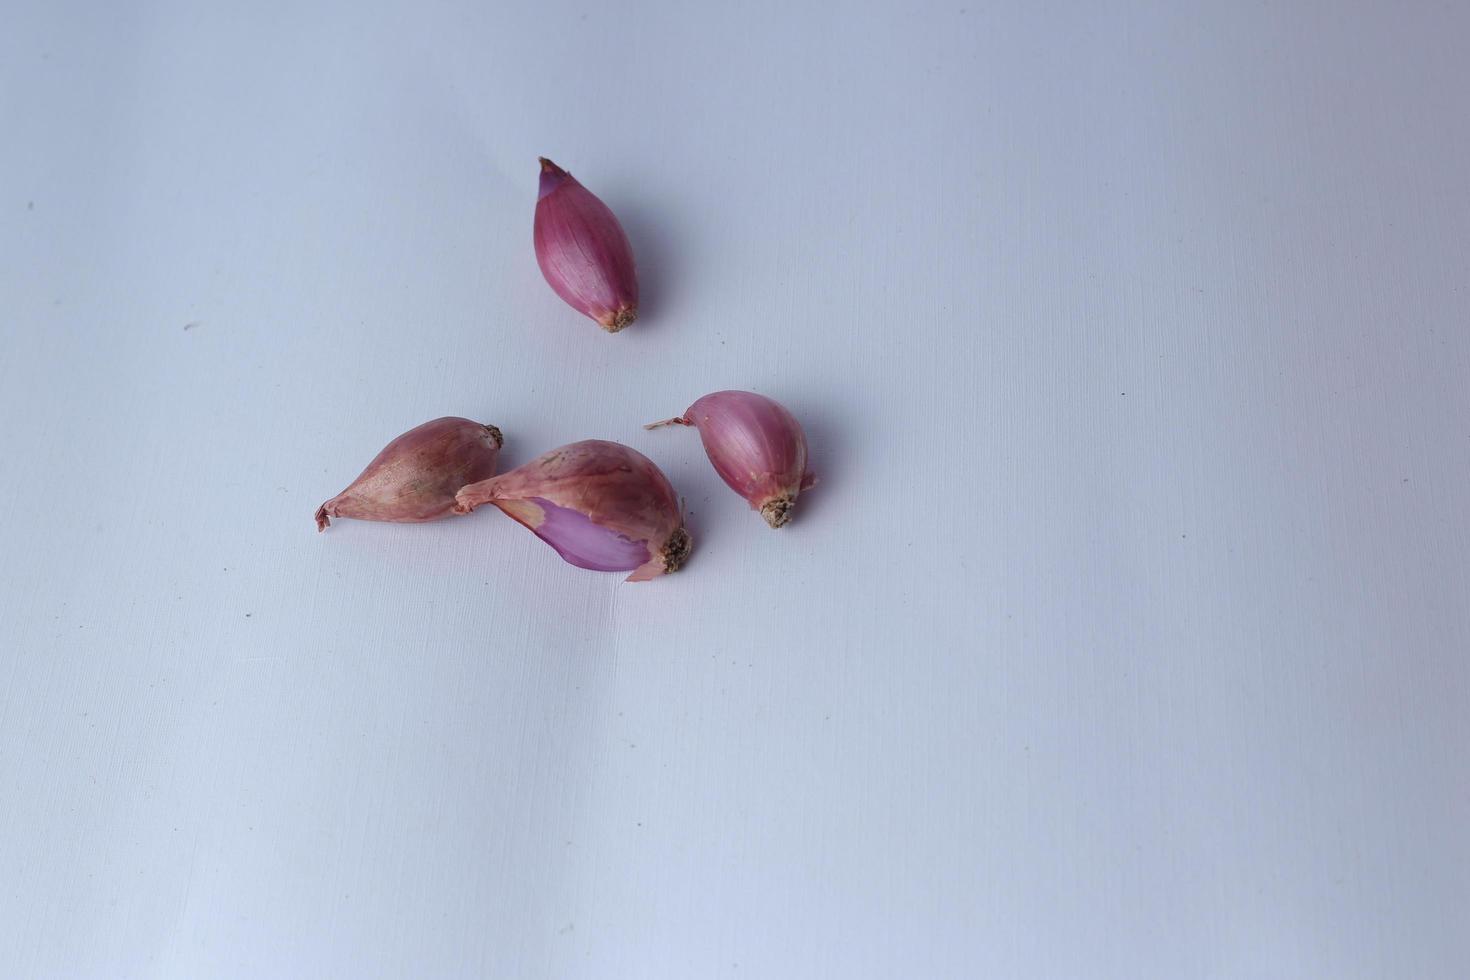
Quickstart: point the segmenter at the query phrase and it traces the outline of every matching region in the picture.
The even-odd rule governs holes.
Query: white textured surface
[[[0,974],[9,977],[1462,977],[1470,975],[1470,576],[1470,374],[1469,9],[1463,4],[982,5],[570,4],[35,3],[8,4],[0,44]],[[440,414],[466,414],[504,427],[510,466],[577,437],[617,437],[651,454],[688,498],[699,549],[685,573],[644,587],[575,569],[495,513],[420,528],[343,523],[317,536],[310,515],[398,431]],[[538,154],[553,155],[623,216],[644,270],[645,319],[612,339],[563,307],[539,278],[529,241]],[[638,429],[723,386],[769,392],[806,420],[823,482],[785,532],[772,533],[715,479],[692,433]]]

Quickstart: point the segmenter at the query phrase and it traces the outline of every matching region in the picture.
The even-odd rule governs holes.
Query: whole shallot
[[[635,320],[638,310],[638,288],[633,252],[627,237],[613,212],[566,171],[542,157],[539,194],[534,217],[534,242],[537,261],[549,285],[566,303],[597,322],[610,332],[617,332]]]
[[[789,523],[798,493],[813,486],[817,480],[808,468],[807,442],[799,422],[783,406],[771,399],[752,392],[729,390],[705,395],[692,404],[684,415],[644,426],[649,429],[672,424],[696,427],[708,456],[722,480],[763,516],[772,529]]]
[[[564,446],[506,473],[463,488],[457,495],[456,511],[465,513],[491,503],[551,545],[566,562],[596,571],[631,571],[628,581],[642,581],[679,570],[692,549],[674,489],[655,464],[631,448],[611,441],[589,440]]]
[[[427,522],[446,516],[453,511],[456,492],[466,485],[493,476],[503,439],[497,427],[455,417],[445,417],[425,423],[393,439],[346,489],[320,506],[314,515],[319,532],[329,526],[331,516],[390,522]]]

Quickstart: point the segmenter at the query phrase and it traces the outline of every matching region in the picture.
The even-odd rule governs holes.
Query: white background
[[[0,62],[0,975],[22,977],[1463,977],[1470,973],[1469,395],[1470,223],[1469,7],[1459,3],[982,4],[588,3],[35,3],[6,5]],[[575,568],[493,510],[425,527],[342,522],[319,536],[310,517],[396,433],[446,413],[503,427],[507,467],[580,437],[619,438],[652,456],[688,499],[697,549],[685,572],[644,586]],[[623,218],[642,268],[644,317],[614,338],[562,305],[538,275],[530,240],[539,153],[566,165]],[[719,483],[691,431],[639,429],[727,386],[770,393],[805,421],[823,483],[777,533]]]

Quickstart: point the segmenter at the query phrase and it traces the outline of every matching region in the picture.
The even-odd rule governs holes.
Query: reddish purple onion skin
[[[455,510],[463,514],[491,503],[546,541],[570,564],[601,571],[631,571],[628,581],[644,581],[679,570],[692,548],[673,487],[655,464],[631,448],[614,442],[590,440],[563,446],[508,472],[465,487],[458,492]]]
[[[814,485],[817,478],[809,471],[806,439],[799,423],[791,413],[774,400],[752,392],[729,390],[708,394],[697,400],[683,416],[646,425],[646,429],[671,424],[693,426],[698,430],[709,459],[724,482],[760,512],[772,529],[789,523],[798,494]]]
[[[455,417],[445,417],[425,423],[393,439],[346,489],[320,506],[314,515],[319,532],[328,528],[332,516],[390,522],[428,522],[453,513],[456,492],[462,487],[494,475],[503,438],[497,427]]]
[[[534,218],[534,239],[536,259],[547,282],[568,305],[598,322],[608,332],[617,332],[637,319],[638,289],[633,251],[627,237],[612,210],[568,173],[546,158],[540,158],[541,170],[539,194]]]

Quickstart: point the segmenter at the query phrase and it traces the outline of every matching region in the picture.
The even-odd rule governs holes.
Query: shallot
[[[393,439],[346,489],[320,506],[314,515],[319,532],[329,526],[331,516],[390,522],[427,522],[449,515],[453,510],[456,492],[466,485],[494,475],[503,434],[493,425],[484,425],[464,418],[446,417],[425,423]]]
[[[628,581],[642,581],[679,570],[693,548],[674,489],[655,464],[631,448],[611,441],[588,440],[557,448],[520,467],[461,489],[454,509],[462,514],[491,503],[553,547],[565,561],[582,568],[600,571],[631,571]]]
[[[617,332],[635,320],[638,309],[638,288],[633,252],[627,237],[612,210],[564,170],[543,156],[541,163],[540,186],[534,221],[534,244],[538,264],[549,285],[566,303],[597,322],[610,332]]]
[[[808,468],[808,450],[803,430],[794,416],[776,401],[752,392],[729,390],[705,395],[692,404],[684,415],[644,426],[649,429],[672,424],[695,427],[699,432],[709,459],[724,482],[758,510],[773,529],[789,523],[798,493],[813,486],[817,480]]]

